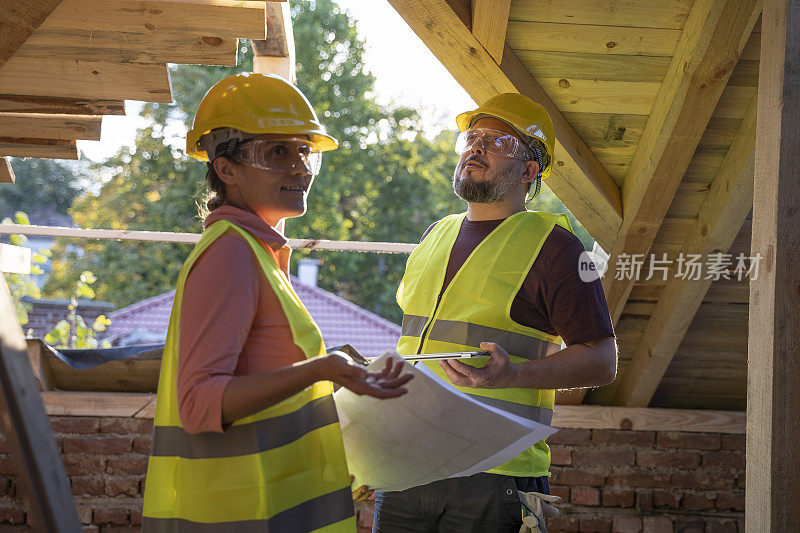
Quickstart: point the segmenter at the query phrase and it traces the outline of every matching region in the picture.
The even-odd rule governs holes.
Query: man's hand
[[[413,378],[412,374],[400,375],[403,365],[402,363],[395,364],[391,358],[387,360],[386,365],[382,371],[378,373],[369,372],[363,367],[352,362],[350,358],[340,352],[333,352],[327,355],[319,356],[318,361],[319,371],[318,375],[320,380],[330,380],[346,388],[359,395],[366,395],[383,399],[401,396],[408,391],[401,386]]]
[[[476,388],[510,388],[517,376],[518,371],[515,364],[511,361],[505,350],[496,343],[484,342],[479,346],[483,349],[492,353],[484,367],[478,368],[465,364],[455,359],[438,361],[452,383],[458,386]]]

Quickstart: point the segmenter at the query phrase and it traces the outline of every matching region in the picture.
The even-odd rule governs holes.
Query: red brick
[[[135,496],[139,494],[139,476],[111,476],[106,478],[105,487],[105,494],[113,497],[121,495],[128,495]]]
[[[635,491],[628,489],[614,489],[604,488],[602,492],[602,503],[603,507],[624,507],[626,508],[634,506],[635,496]]]
[[[128,513],[127,509],[118,507],[97,507],[94,512],[94,523],[98,525],[108,524],[119,525],[126,525],[128,522]]]
[[[736,484],[736,488],[745,489],[746,485],[745,472],[742,472],[737,478]]]
[[[715,507],[720,510],[729,510],[744,511],[745,495],[742,493],[718,492]]]
[[[692,469],[696,468],[700,465],[701,457],[700,452],[673,452],[646,450],[636,452],[636,465],[642,467],[660,467],[682,469]]]
[[[592,431],[592,440],[594,444],[601,445],[613,445],[650,446],[654,443],[655,433],[651,431],[612,430],[598,430],[596,429]]]
[[[11,452],[10,451],[7,440],[4,436],[0,435],[0,454],[8,454]]]
[[[715,501],[715,496],[712,492],[711,495],[700,493],[687,493],[683,495],[682,506],[683,510],[690,511],[695,511],[713,509]]]
[[[133,525],[142,525],[142,510],[140,506],[139,508],[130,510],[130,523]]]
[[[702,460],[702,467],[704,468],[718,470],[738,470],[743,471],[745,468],[745,456],[743,452],[714,452],[704,454]]]
[[[682,493],[663,490],[653,490],[653,505],[656,507],[667,507],[673,509],[678,509],[681,501]]]
[[[613,533],[638,533],[642,531],[642,520],[638,517],[626,517],[618,516],[613,519],[612,529]]]
[[[16,466],[14,462],[10,457],[7,456],[0,458],[0,474],[9,474],[13,476],[17,476],[17,470]]]
[[[4,494],[3,495],[8,493],[11,486],[11,481],[9,478],[5,477],[0,477],[0,494]]]
[[[580,531],[580,523],[579,518],[561,514],[563,515],[553,518],[547,520],[547,530],[553,532],[576,533]]]
[[[599,517],[595,518],[582,518],[580,521],[580,533],[609,533],[611,530],[612,523],[610,518],[602,518]]]
[[[722,436],[721,448],[724,450],[729,450],[740,451],[744,452],[746,448],[746,435],[742,434],[727,434]]]
[[[613,474],[608,477],[607,484],[611,486],[644,487],[650,487],[655,488],[668,487],[670,483],[670,478],[668,474],[664,474],[653,471],[636,471],[628,473]]]
[[[696,519],[688,518],[678,518],[678,521],[674,530],[678,533],[704,533],[704,521]]]
[[[116,457],[109,457],[106,469],[107,473],[111,475],[124,475],[128,474],[137,475],[145,475],[147,470],[149,456],[141,454],[130,454]]]
[[[547,444],[566,445],[582,445],[589,444],[590,440],[590,431],[585,429],[560,429],[556,433],[547,438]]]
[[[134,438],[133,443],[133,451],[138,453],[149,454],[151,450],[151,437],[152,436],[148,435]]]
[[[78,504],[77,507],[78,514],[82,524],[93,524],[93,508],[89,505],[82,505]]]
[[[643,522],[644,530],[649,533],[673,533],[673,525],[672,520],[668,517],[658,516],[660,517],[647,517],[643,518]]]
[[[74,434],[87,434],[98,433],[100,426],[100,422],[98,418],[88,417],[51,417],[50,422],[55,433]]]
[[[25,523],[25,513],[22,504],[14,502],[5,501],[0,503],[0,522],[15,524],[21,524]]]
[[[550,489],[551,495],[560,497],[562,502],[568,502],[570,495],[570,491],[568,487],[555,486],[551,486]]]
[[[572,487],[570,494],[570,501],[575,504],[589,506],[598,506],[600,503],[600,492],[597,488],[591,487]]]
[[[721,446],[721,434],[705,433],[675,432],[658,432],[657,445],[661,447],[703,450],[718,450]]]
[[[671,483],[673,487],[680,488],[707,490],[731,489],[733,485],[733,478],[728,475],[720,474],[711,475],[707,473],[693,471],[691,472],[681,472],[673,474],[671,478]]]
[[[633,466],[635,463],[635,456],[633,451],[627,450],[593,448],[595,449],[577,449],[572,452],[572,464],[577,467],[598,466],[610,467],[617,466]]]
[[[105,484],[104,479],[100,476],[95,475],[93,476],[74,476],[71,478],[73,495],[99,495],[103,494]]]
[[[106,458],[99,456],[90,456],[69,454],[62,456],[66,472],[70,476],[75,476],[95,474],[101,475],[105,470]]]
[[[151,434],[153,430],[153,419],[125,418],[103,418],[101,422],[100,432],[107,434]]]
[[[636,509],[642,514],[649,514],[653,509],[653,496],[651,490],[636,490]]]
[[[604,473],[600,472],[590,472],[574,469],[554,469],[552,473],[551,482],[558,485],[577,486],[601,486],[605,483],[606,477]]]
[[[568,448],[551,446],[550,450],[551,454],[551,465],[571,465],[571,452]]]
[[[100,533],[140,533],[141,528],[137,527],[129,526],[104,526],[100,528]]]
[[[110,436],[73,436],[65,437],[63,443],[64,453],[79,453],[103,455],[110,454],[121,454],[129,452],[131,449],[132,439],[128,437]]]
[[[737,525],[736,521],[732,520],[716,519],[712,519],[706,521],[705,533],[737,533]]]
[[[95,525],[84,525],[83,528],[83,533],[99,533],[99,527]]]

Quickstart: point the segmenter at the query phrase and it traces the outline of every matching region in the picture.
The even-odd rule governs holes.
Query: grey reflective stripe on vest
[[[180,427],[170,426],[155,426],[154,430],[151,455],[194,459],[232,457],[258,453],[291,443],[309,432],[339,421],[332,396],[328,395],[309,402],[296,411],[283,415],[247,424],[233,426],[224,433],[211,433],[190,434]]]
[[[553,409],[525,405],[514,402],[472,394],[469,394],[469,396],[483,403],[514,414],[527,419],[544,424],[550,425],[552,419]]]
[[[496,328],[465,322],[437,319],[433,323],[427,336],[428,339],[475,347],[479,347],[482,341],[498,343],[508,354],[532,360],[546,357],[549,346],[555,344],[537,338]]]
[[[142,531],[146,533],[266,533],[290,533],[311,531],[336,523],[353,516],[354,510],[350,486],[309,500],[275,515],[269,519],[210,523],[203,523],[177,518],[165,518],[143,517]]]
[[[402,336],[420,337],[428,320],[428,317],[415,315],[403,314],[401,333]]]

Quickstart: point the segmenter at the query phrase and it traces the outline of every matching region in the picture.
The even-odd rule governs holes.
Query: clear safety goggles
[[[461,132],[458,136],[455,143],[455,152],[460,155],[472,149],[476,142],[480,142],[481,147],[488,152],[494,153],[503,156],[527,161],[533,159],[530,150],[515,136],[502,131],[486,128],[471,128]]]
[[[299,163],[303,164],[312,176],[316,176],[320,172],[322,154],[314,145],[304,138],[288,138],[286,139],[256,139],[243,143],[236,152],[234,159],[241,163],[257,168],[276,171],[290,171]]]

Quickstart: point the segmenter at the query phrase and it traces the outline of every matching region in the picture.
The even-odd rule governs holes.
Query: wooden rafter
[[[56,159],[79,159],[79,152],[75,140],[62,140],[6,137],[0,137],[0,156],[45,158]]]
[[[14,183],[15,179],[14,172],[9,160],[4,157],[0,157],[0,183]]]
[[[55,9],[60,4],[61,0],[42,0],[38,1],[22,0],[0,0],[0,69],[6,62]]]
[[[30,138],[65,140],[100,140],[102,116],[70,115],[59,115],[20,113],[0,113],[0,137],[9,137],[14,136]]]
[[[504,50],[511,0],[472,0],[471,7],[472,32],[496,62],[501,63]]]
[[[496,63],[469,29],[469,4],[455,0],[389,0],[391,4],[446,68],[475,101],[482,102],[494,95],[505,92],[517,92],[527,95],[544,106],[554,122],[556,134],[556,149],[554,170],[547,183],[589,232],[602,246],[609,248],[621,224],[621,207],[618,187],[551,99],[509,47],[505,47],[501,64]]]
[[[748,357],[746,475],[745,523],[746,531],[775,533],[796,530],[800,521],[800,454],[797,449],[800,438],[800,349],[800,296],[798,292],[800,244],[800,189],[797,178],[800,167],[800,33],[800,4],[795,0],[765,0],[764,5],[762,43],[759,78],[753,219],[752,255],[761,254],[762,262],[758,277],[750,281]]]
[[[271,73],[280,75],[289,80],[296,83],[295,46],[289,4],[285,3],[267,3],[267,32],[266,39],[260,40],[252,40],[254,56],[254,71],[261,73]]]
[[[9,113],[32,113],[55,114],[88,115],[125,115],[124,101],[114,100],[95,100],[68,98],[46,97],[0,94],[0,112]]]
[[[621,255],[647,254],[653,242],[701,137],[755,24],[761,9],[760,0],[697,0],[693,6],[654,105],[622,187],[622,200],[625,214],[619,234],[614,243],[608,268],[609,276],[604,277],[604,287],[612,318],[618,321],[635,281],[630,278],[616,279],[617,261]]]
[[[644,407],[648,405],[712,283],[711,279],[690,280],[672,275],[668,280],[628,366],[620,378],[616,403],[623,405]],[[700,209],[698,216],[688,233],[681,251],[685,257],[695,253],[707,258],[709,254],[727,252],[752,208],[753,196],[753,152],[755,136],[757,102],[754,98]]]

